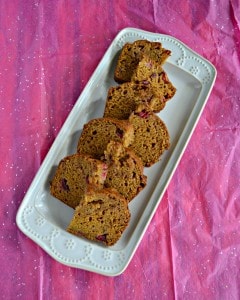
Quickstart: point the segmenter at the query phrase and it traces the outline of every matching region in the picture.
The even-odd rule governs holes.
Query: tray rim
[[[163,195],[176,169],[195,128],[208,99],[217,76],[217,71],[211,62],[201,56],[179,40],[172,36],[158,33],[155,33],[130,27],[126,27],[118,33],[105,53],[76,102],[64,123],[41,165],[28,189],[28,190],[18,210],[16,218],[17,226],[22,232],[36,243],[58,262],[68,266],[82,269],[109,276],[117,276],[124,272],[131,260],[143,237],[152,218],[155,213],[157,208],[161,201]],[[193,55],[212,69],[212,76],[209,83],[201,93],[201,95],[204,91],[206,96],[198,109],[195,109],[195,114],[191,113],[181,136],[169,160],[174,162],[171,166],[167,165],[171,169],[167,171],[166,181],[164,189],[159,193],[157,184],[151,198],[155,197],[154,205],[153,209],[148,212],[147,222],[140,224],[142,228],[141,233],[135,243],[128,243],[124,250],[120,250],[121,254],[124,256],[122,265],[115,269],[114,271],[95,268],[90,265],[76,265],[76,263],[66,262],[49,250],[48,242],[40,240],[30,232],[22,223],[21,217],[22,217],[29,196],[34,188],[41,178],[41,175],[44,171],[45,166],[57,147],[59,141],[65,133],[69,123],[71,123],[71,119],[74,115],[74,111],[81,108],[81,100],[94,82],[94,78],[101,72],[101,68],[105,66],[101,64],[105,58],[109,56],[114,47],[119,43],[124,36],[124,35],[136,36],[140,35],[152,37],[154,39],[168,39],[176,42]],[[109,249],[106,251],[119,252],[119,250],[113,250]],[[168,62],[175,65],[175,62],[171,60]],[[184,69],[184,71],[189,72],[189,71]]]

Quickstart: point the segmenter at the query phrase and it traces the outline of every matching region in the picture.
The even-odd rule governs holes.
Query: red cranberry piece
[[[152,67],[152,63],[151,62],[147,62],[146,61],[145,66],[150,69]]]
[[[163,83],[168,83],[169,81],[168,82],[168,78],[166,74],[167,73],[162,72],[161,76],[162,74],[162,80],[165,82]]]
[[[123,130],[122,130],[118,128],[117,127],[116,134],[121,138],[123,138]]]
[[[150,103],[153,97],[153,95],[150,96],[145,99],[147,103]]]
[[[102,173],[102,177],[104,181],[105,180],[107,176],[108,168],[108,166],[106,165],[104,165]]]
[[[96,239],[103,242],[106,242],[106,238],[107,234],[102,234],[104,235],[100,235],[96,236]]]
[[[154,74],[151,74],[150,78],[156,78],[157,74],[156,73],[152,73]]]
[[[138,116],[144,119],[148,118],[149,114],[150,113],[145,110],[141,110],[143,111],[137,113]]]
[[[64,177],[61,181],[62,188],[66,191],[70,191],[70,189],[67,183],[67,181]]]
[[[168,100],[172,97],[168,94],[165,94],[165,98],[164,96],[166,102]]]
[[[79,231],[75,234],[80,237],[85,237],[85,234],[83,232]],[[80,217],[80,214],[79,215]]]

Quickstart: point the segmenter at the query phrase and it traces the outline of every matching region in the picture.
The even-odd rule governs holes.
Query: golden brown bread
[[[131,80],[136,83],[142,83],[140,84],[150,85],[153,90],[154,94],[160,101],[156,103],[157,107],[155,107],[155,111],[158,111],[162,109],[167,101],[169,100],[175,95],[176,89],[171,82],[168,77],[166,73],[160,65],[155,61],[149,57],[145,55],[139,62],[132,75]]]
[[[131,82],[127,82],[118,86],[110,87],[107,97],[106,102],[104,113],[104,117],[108,117],[120,119],[128,119],[132,111],[134,111],[139,104],[147,104],[155,113],[161,109],[165,106],[165,101],[164,97],[160,98],[156,95],[156,93],[150,84],[138,83]]]
[[[129,148],[133,150],[142,160],[144,166],[148,167],[159,161],[160,157],[170,146],[170,139],[168,131],[166,126],[162,120],[146,106],[140,104],[137,109],[131,114],[129,118],[129,122],[133,125],[134,129],[134,140]]]
[[[147,177],[143,173],[143,166],[142,161],[132,150],[125,147],[120,143],[115,141],[111,141],[108,145],[104,153],[105,155],[105,161],[108,167],[107,176],[103,186],[114,188],[127,199],[129,203],[146,185],[147,181]]]
[[[78,143],[77,150],[80,153],[85,153],[90,155],[95,158],[100,159],[103,155],[108,143],[112,140],[119,141],[123,143],[123,145],[127,147],[132,141],[134,137],[133,127],[128,121],[124,120],[119,120],[112,118],[99,118],[91,120],[86,124],[85,124],[81,135]]]
[[[99,160],[91,158],[89,155],[81,154],[73,154],[62,159],[59,164],[57,168],[54,176],[50,184],[50,191],[51,195],[60,200],[69,206],[74,208],[78,205],[85,193],[86,188],[90,184],[96,185],[102,187],[106,178],[107,172],[107,165],[103,162]]]
[[[113,245],[117,242],[128,225],[130,218],[130,214],[128,206],[128,203],[125,198],[114,189],[106,189],[97,190],[90,187],[86,192],[84,198],[76,209],[73,217],[67,229],[67,231],[75,235],[87,238],[94,241],[101,242],[109,246]]]
[[[171,51],[163,48],[160,42],[153,42],[146,40],[138,40],[132,43],[126,43],[123,47],[118,58],[117,65],[115,69],[114,78],[116,82],[121,83],[131,81],[132,76],[133,72],[141,59],[142,59],[143,55],[148,55],[152,59],[156,61],[161,66],[171,54]]]

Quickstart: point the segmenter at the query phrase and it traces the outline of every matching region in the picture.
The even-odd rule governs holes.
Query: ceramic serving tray
[[[56,260],[66,265],[110,276],[120,275],[126,268],[134,254],[159,204],[190,138],[208,98],[216,78],[216,71],[213,65],[205,59],[190,49],[180,41],[171,36],[148,32],[132,28],[126,28],[120,32],[112,42],[79,98],[64,124],[40,168],[22,202],[17,214],[17,224],[21,231],[41,247]],[[163,47],[172,51],[172,55],[163,66],[173,84],[177,89],[175,96],[169,101],[163,111],[158,114],[168,127],[171,140],[171,148],[162,155],[162,160],[149,168],[145,168],[144,172],[148,179],[147,187],[129,204],[131,215],[131,221],[118,243],[111,247],[105,246],[73,235],[65,231],[73,215],[73,210],[51,196],[49,192],[49,183],[60,160],[64,157],[76,152],[77,143],[84,124],[91,119],[103,116],[106,98],[109,87],[117,85],[113,78],[116,61],[121,49],[126,42],[132,42],[139,39],[147,39],[151,41],[158,41],[162,43]]]

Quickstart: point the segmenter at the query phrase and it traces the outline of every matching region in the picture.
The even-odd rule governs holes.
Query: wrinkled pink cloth
[[[115,1],[51,1],[47,0],[21,1],[0,1],[0,87],[1,195],[0,226],[1,230],[0,249],[0,275],[1,299],[184,299],[240,299],[240,97],[240,5],[238,0],[186,1],[171,0]],[[54,260],[17,228],[15,219],[18,208],[32,180],[70,111],[104,53],[118,32],[127,26],[174,36],[214,64],[218,72],[217,80],[201,117],[186,150],[142,241],[127,269],[122,275],[112,278],[62,265]]]

